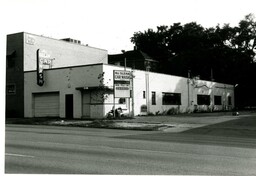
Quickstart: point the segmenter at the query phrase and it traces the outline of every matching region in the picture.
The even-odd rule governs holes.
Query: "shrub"
[[[179,112],[179,107],[175,108],[171,108],[167,111],[167,115],[172,115],[180,113]]]

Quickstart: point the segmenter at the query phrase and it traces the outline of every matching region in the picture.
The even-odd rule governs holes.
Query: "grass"
[[[164,127],[164,125],[155,124],[135,123],[121,122],[123,121],[119,119],[117,120],[108,120],[104,119],[96,120],[89,119],[91,120],[79,119],[71,119],[51,118],[9,118],[11,119],[6,119],[6,124],[13,124],[34,125],[42,125],[61,126],[80,127],[101,128],[117,129],[132,130],[153,131],[159,130],[157,129]]]

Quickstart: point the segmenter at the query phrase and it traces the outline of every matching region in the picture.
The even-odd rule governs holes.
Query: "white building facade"
[[[156,73],[148,72],[137,70],[130,70],[133,75],[131,87],[131,97],[129,98],[114,98],[113,81],[113,70],[123,70],[123,67],[104,64],[90,65],[66,68],[51,69],[45,71],[45,84],[41,87],[36,84],[36,71],[30,71],[25,73],[25,89],[24,93],[25,107],[25,117],[57,116],[63,118],[67,118],[67,112],[69,108],[66,101],[72,101],[72,117],[77,118],[105,118],[111,109],[121,107],[129,115],[163,114],[182,113],[197,111],[216,111],[232,109],[234,104],[234,95],[233,86],[219,83],[199,80],[190,80],[186,78]],[[68,100],[66,96],[71,96],[72,100]],[[132,95],[135,95],[133,100]]]

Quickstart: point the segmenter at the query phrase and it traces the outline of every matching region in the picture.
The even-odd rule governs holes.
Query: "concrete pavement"
[[[5,155],[5,173],[28,174],[110,174],[127,175],[131,174],[136,175],[140,174],[147,175],[151,174],[156,175],[164,174],[169,175],[249,175],[255,174],[256,155],[255,151],[256,145],[255,139],[241,138],[237,138],[215,137],[195,134],[191,135],[179,133],[171,133],[159,131],[143,131],[90,128],[83,128],[30,125],[6,125],[6,132]]]

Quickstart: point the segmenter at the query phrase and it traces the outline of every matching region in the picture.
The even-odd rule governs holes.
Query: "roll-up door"
[[[59,117],[59,93],[57,92],[53,92],[55,93],[38,93],[34,94],[33,105],[34,103],[34,116],[37,117]]]

